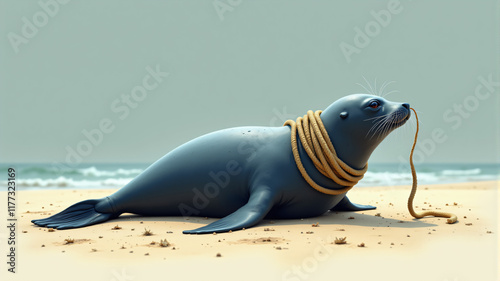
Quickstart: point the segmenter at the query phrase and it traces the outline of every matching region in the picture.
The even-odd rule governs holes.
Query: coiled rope
[[[288,120],[283,124],[291,126],[291,140],[292,150],[296,164],[304,179],[316,190],[322,193],[332,195],[337,195],[342,194],[348,191],[363,178],[364,173],[367,171],[367,163],[364,168],[359,170],[351,167],[338,157],[336,152],[320,117],[321,109],[314,112],[309,110],[305,116],[296,118],[296,121]],[[411,108],[414,113],[417,120],[417,128],[410,156],[410,163],[413,181],[412,188],[408,202],[408,208],[411,215],[418,219],[427,216],[444,217],[448,218],[447,223],[451,224],[457,221],[456,215],[447,212],[429,211],[416,213],[413,208],[413,200],[415,196],[417,187],[417,177],[413,162],[413,154],[417,140],[419,130],[418,117],[415,110]],[[339,185],[345,186],[344,188],[335,190],[326,188],[318,184],[310,177],[302,164],[298,150],[297,137],[297,131],[302,145],[307,154],[314,164],[316,169]]]
[[[313,188],[322,193],[332,195],[338,195],[349,191],[363,176],[367,169],[367,165],[361,170],[354,169],[340,159],[337,154],[320,117],[321,109],[314,112],[309,110],[305,116],[296,118],[296,121],[288,120],[283,125],[290,125],[291,129],[291,141],[292,149],[296,164],[301,173],[304,178]],[[299,155],[296,135],[297,131],[302,144],[307,154],[313,162],[315,166],[322,174],[331,179],[336,183],[346,187],[336,190],[329,189],[321,186],[312,180],[303,166]]]

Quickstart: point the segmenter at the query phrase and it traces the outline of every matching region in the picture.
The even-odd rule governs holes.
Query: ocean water
[[[48,189],[78,189],[119,188],[125,185],[150,165],[149,163],[132,163],[82,164],[74,168],[60,169],[50,164],[35,164],[0,164],[0,171],[6,171],[2,177],[2,186],[6,186],[6,177],[8,167],[16,168],[16,183],[19,190]],[[465,182],[499,180],[500,164],[422,164],[416,166],[419,184],[432,184]],[[412,179],[409,164],[404,164],[370,164],[367,172],[362,180],[358,183],[356,187],[380,186],[411,185]]]

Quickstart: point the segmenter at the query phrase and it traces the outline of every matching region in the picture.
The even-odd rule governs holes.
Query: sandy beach
[[[414,221],[406,209],[410,186],[353,188],[349,193],[351,201],[362,204],[377,205],[376,211],[327,213],[320,217],[294,220],[265,221],[250,229],[215,235],[183,235],[181,230],[197,228],[215,220],[210,218],[142,217],[126,214],[117,219],[85,228],[53,231],[32,225],[30,221],[57,213],[72,204],[85,199],[100,198],[110,194],[115,190],[45,190],[17,192],[16,274],[8,272],[4,261],[0,275],[2,280],[164,280],[424,280],[432,281],[498,280],[498,245],[499,181],[420,186],[415,199],[417,210],[434,209],[455,213],[459,220],[455,225],[446,224],[446,219],[430,217]],[[8,248],[5,238],[9,236],[8,228],[2,226],[2,254],[5,261]],[[334,239],[345,237],[346,244],[335,244]],[[2,209],[7,210],[6,203],[2,199]],[[145,229],[153,233],[149,236],[144,235]],[[162,248],[160,241],[169,241]],[[2,192],[3,199],[8,195]]]

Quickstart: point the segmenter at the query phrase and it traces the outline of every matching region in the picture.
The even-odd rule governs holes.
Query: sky
[[[241,126],[281,126],[284,121],[305,114],[307,110],[324,109],[334,101],[349,94],[376,92],[393,101],[407,102],[419,112],[421,130],[415,158],[419,163],[437,163],[500,162],[500,79],[499,24],[500,6],[498,1],[266,1],[227,0],[205,1],[96,1],[77,1],[59,0],[23,1],[9,0],[0,3],[0,163],[34,162],[55,163],[136,162],[153,162],[176,147],[198,136],[220,129]],[[408,157],[416,125],[414,120],[390,135],[376,150],[369,161],[375,163],[404,161]]]

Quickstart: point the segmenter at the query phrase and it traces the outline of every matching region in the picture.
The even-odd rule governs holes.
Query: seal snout
[[[404,121],[410,120],[409,119],[411,115],[410,107],[409,103],[403,103],[402,105],[406,110],[407,114],[405,118],[404,117]]]

